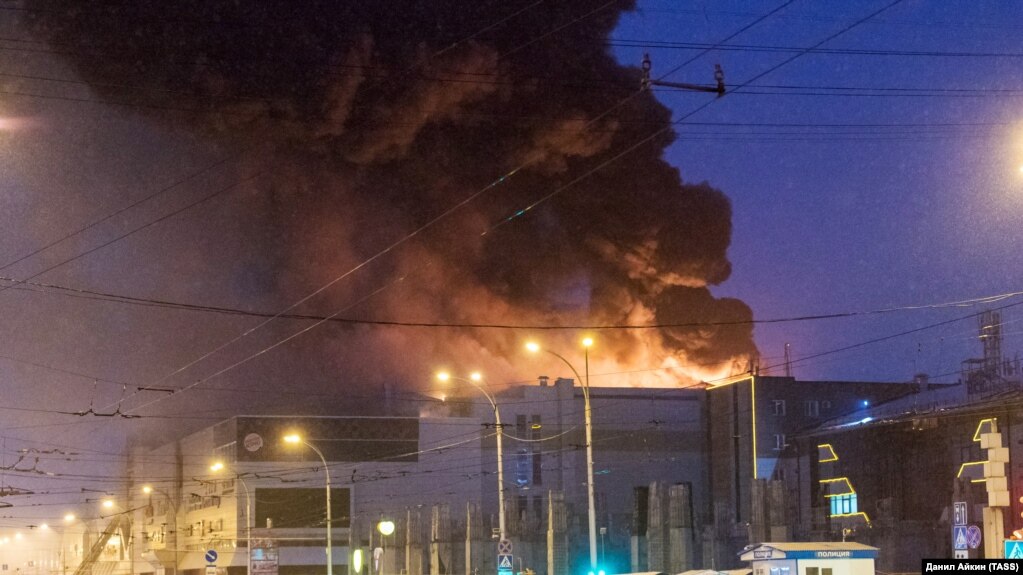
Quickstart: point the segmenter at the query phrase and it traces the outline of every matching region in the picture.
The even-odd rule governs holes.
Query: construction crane
[[[643,90],[648,89],[652,86],[659,86],[711,93],[716,93],[718,97],[722,97],[726,92],[724,81],[724,75],[720,64],[715,64],[714,78],[716,82],[716,86],[683,83],[669,82],[651,79],[650,74],[652,63],[649,54],[645,52],[642,64],[642,74],[641,86]]]

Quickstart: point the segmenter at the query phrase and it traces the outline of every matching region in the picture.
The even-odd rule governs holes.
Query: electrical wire
[[[785,323],[878,315],[907,311],[927,310],[988,304],[1023,295],[1023,291],[1016,291],[955,301],[927,304],[919,304],[864,310],[818,314],[805,314],[775,318],[721,321],[681,322],[669,322],[638,324],[576,324],[560,325],[538,324],[510,324],[467,322],[419,322],[395,320],[379,320],[339,317],[339,313],[326,316],[322,315],[261,312],[225,307],[201,305],[150,298],[142,298],[56,284],[26,281],[0,276],[0,283],[38,287],[57,292],[94,296],[99,300],[133,305],[253,317],[289,319],[308,321],[327,321],[345,324],[398,327],[441,328],[460,328],[541,331],[549,330],[639,330],[690,327],[704,327]]]

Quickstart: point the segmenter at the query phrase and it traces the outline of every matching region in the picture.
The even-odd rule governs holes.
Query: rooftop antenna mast
[[[784,357],[785,377],[792,377],[791,350],[790,352],[791,347],[790,343],[785,342],[784,347]]]
[[[669,82],[655,79],[651,79],[650,75],[652,64],[649,54],[645,52],[642,64],[642,73],[641,88],[646,90],[653,86],[661,86],[701,92],[716,93],[719,98],[725,95],[726,91],[723,71],[720,64],[715,64],[714,78],[716,83],[714,86],[685,83]]]

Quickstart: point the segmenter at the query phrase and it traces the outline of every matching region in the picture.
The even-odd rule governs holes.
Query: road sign
[[[967,543],[970,549],[978,549],[982,540],[982,533],[979,527],[975,525],[969,525],[966,534]]]
[[[498,560],[497,562],[498,570],[511,570],[513,567],[513,555],[503,555],[498,555]]]
[[[969,552],[966,550],[955,550],[954,553],[954,558],[957,559],[969,559]]]
[[[498,555],[510,555],[513,553],[513,549],[512,542],[507,539],[503,539],[499,541],[498,548]]]
[[[968,549],[967,530],[967,526],[953,526],[952,531],[953,550],[964,550]]]
[[[1004,558],[1011,559],[1023,559],[1023,542],[1012,540],[1004,540]]]
[[[962,526],[967,524],[967,506],[966,502],[954,502],[953,507],[953,525]]]
[[[211,549],[205,553],[205,559],[208,564],[213,564],[218,560],[218,554],[215,550]]]

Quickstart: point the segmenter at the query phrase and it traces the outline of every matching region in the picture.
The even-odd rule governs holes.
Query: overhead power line
[[[726,44],[717,44],[713,49],[719,51],[825,54],[831,55],[884,56],[907,57],[983,58],[1023,58],[1023,52],[978,52],[956,51],[863,49],[847,48],[830,48],[816,47],[808,49],[794,46]],[[611,38],[605,44],[614,47],[657,48],[688,50],[704,50],[713,45],[704,43],[663,41],[638,39]]]
[[[919,304],[864,310],[802,315],[762,319],[718,321],[673,322],[638,324],[575,324],[561,325],[539,324],[513,324],[473,322],[431,322],[353,318],[325,315],[288,313],[280,314],[235,308],[186,303],[150,298],[144,298],[48,283],[21,280],[0,276],[0,282],[8,284],[5,289],[10,289],[14,286],[29,286],[66,296],[145,307],[151,307],[254,317],[287,319],[309,321],[326,321],[344,324],[428,328],[454,328],[526,330],[634,330],[784,323],[877,315],[914,310],[937,309],[988,304],[1023,295],[1023,290],[948,302]]]

